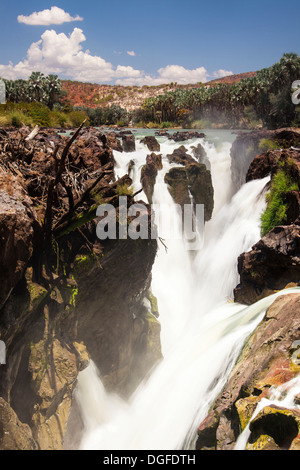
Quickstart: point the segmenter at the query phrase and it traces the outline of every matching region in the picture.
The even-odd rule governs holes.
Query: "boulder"
[[[238,259],[238,270],[240,277],[240,283],[234,290],[234,301],[249,305],[275,292],[284,288],[289,285],[296,285],[300,283],[300,226],[296,225],[289,226],[280,226],[276,227],[252,247],[250,251],[240,255]]]
[[[189,155],[187,154],[187,150],[184,146],[180,146],[180,147],[174,150],[172,154],[167,154],[167,157],[170,163],[174,163],[182,165],[186,165],[191,163],[195,163],[195,159],[194,159]]]
[[[135,136],[132,134],[122,134],[122,144],[124,152],[132,152],[136,150],[135,141]]]
[[[205,134],[204,133],[200,133],[196,131],[176,131],[178,132],[174,132],[171,136],[170,134],[169,139],[173,140],[176,142],[184,141],[197,138],[205,138]]]
[[[165,181],[168,185],[169,191],[176,204],[179,204],[182,208],[186,204],[191,204],[191,196],[192,198],[193,204],[204,204],[204,217],[205,221],[210,220],[213,211],[214,203],[213,198],[214,194],[211,177],[211,173],[206,169],[205,165],[194,162],[186,166],[171,168],[165,176]]]
[[[145,136],[141,141],[141,143],[145,144],[151,152],[159,152],[160,150],[160,145],[154,136]]]
[[[262,154],[255,156],[250,165],[246,177],[246,182],[256,179],[260,179],[269,175],[273,176],[279,170],[283,168],[290,175],[292,179],[300,184],[300,150],[290,149],[280,149],[276,150],[270,150]]]
[[[108,132],[104,135],[106,135],[107,141],[107,145],[113,150],[115,150],[119,152],[123,152],[123,148],[121,142],[119,138],[117,138],[117,134],[114,132]]]

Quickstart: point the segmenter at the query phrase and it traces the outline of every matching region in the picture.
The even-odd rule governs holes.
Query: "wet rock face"
[[[191,203],[191,196],[194,204],[200,204],[204,205],[204,217],[205,221],[210,220],[212,213],[214,204],[213,195],[214,194],[210,172],[206,169],[205,165],[194,162],[186,166],[172,168],[165,176],[165,181],[168,185],[169,191],[176,204],[178,204],[182,207]]]
[[[191,163],[195,163],[195,161],[188,153],[187,155],[187,150],[183,145],[178,148],[174,150],[172,154],[168,154],[167,157],[170,163],[176,163],[182,165],[186,165]]]
[[[124,152],[131,152],[135,151],[136,148],[135,143],[135,136],[132,134],[124,134],[126,135],[122,135],[122,144]]]
[[[255,131],[239,134],[233,144],[231,150],[231,168],[233,189],[236,191],[246,182],[246,174],[248,179],[258,177],[263,177],[263,174],[267,175],[270,169],[272,171],[274,160],[278,155],[278,151],[266,152],[260,148],[260,143],[265,139],[279,149],[290,149],[290,147],[300,148],[300,134],[299,130],[292,128],[285,128],[287,129],[269,130]],[[252,166],[251,163],[257,155],[257,161]],[[265,158],[259,156],[265,152]]]
[[[153,152],[146,157],[146,165],[142,168],[141,175],[141,182],[145,193],[147,197],[150,204],[152,203],[152,197],[156,180],[156,177],[159,170],[162,169],[162,162],[161,155],[158,155]]]
[[[32,201],[26,194],[24,189],[13,175],[9,172],[2,171],[0,167],[0,264],[1,268],[0,273],[0,310],[4,304],[12,290],[20,280],[32,255],[34,242],[37,236],[38,224]]]
[[[207,417],[199,426],[197,448],[215,450],[229,450],[233,449],[240,434],[250,422],[251,435],[247,445],[247,450],[274,449],[296,449],[299,444],[300,421],[299,410],[271,406],[263,408],[256,418],[252,420],[253,412],[261,399],[270,397],[271,387],[285,384],[300,373],[299,361],[295,361],[295,341],[299,340],[300,322],[299,312],[300,302],[300,294],[287,294],[278,297],[268,309],[264,318],[250,337],[243,349],[238,361],[230,375],[228,381]]]
[[[144,143],[148,148],[151,152],[159,152],[160,150],[160,145],[154,136],[145,136],[141,141],[141,143]]]
[[[268,436],[272,441],[272,448],[275,450],[288,450],[291,446],[294,440],[298,436],[300,428],[300,411],[297,409],[291,410],[273,405],[264,407],[250,423],[250,429],[251,433],[249,438],[249,442],[247,446],[247,450],[270,450],[270,442],[262,439],[263,436]]]
[[[249,305],[264,297],[284,288],[288,285],[296,285],[300,283],[300,226],[296,225],[287,226],[276,227],[272,230],[256,244],[252,248],[249,252],[241,254],[238,259],[238,270],[240,277],[240,282],[234,291],[234,301]]]

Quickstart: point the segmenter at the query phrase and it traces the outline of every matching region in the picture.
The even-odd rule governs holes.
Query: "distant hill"
[[[211,86],[218,83],[228,84],[232,84],[237,83],[242,79],[251,78],[255,76],[257,72],[245,72],[247,73],[243,73],[231,75],[213,80],[206,83],[205,84],[205,85],[209,85]]]
[[[155,86],[142,86],[144,87],[132,86],[104,85],[67,80],[62,82],[63,88],[66,92],[66,97],[72,106],[79,107],[88,107],[92,108],[108,106],[113,104],[121,106],[129,111],[140,107],[146,98],[153,97],[163,94],[169,91],[174,91],[178,89],[198,88],[204,85],[200,83],[184,85],[173,83]],[[254,76],[257,72],[247,72],[213,80],[205,83],[204,86],[213,86],[219,83],[229,84],[236,83],[242,79]]]

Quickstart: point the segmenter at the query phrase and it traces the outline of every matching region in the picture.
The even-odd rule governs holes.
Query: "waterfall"
[[[79,375],[76,397],[82,411],[85,429],[80,448],[98,450],[170,450],[194,448],[197,427],[207,414],[210,406],[224,385],[246,339],[263,317],[266,309],[280,293],[275,294],[248,307],[231,302],[233,289],[238,282],[237,259],[239,254],[250,249],[260,238],[260,215],[266,205],[262,193],[268,178],[247,183],[232,197],[230,170],[230,141],[220,142],[202,140],[184,143],[188,149],[200,142],[204,147],[210,162],[215,194],[215,206],[212,219],[205,226],[203,247],[196,253],[188,251],[182,239],[163,240],[167,248],[160,243],[158,254],[152,270],[152,291],[157,298],[160,315],[163,359],[127,402],[105,391],[98,373],[93,363]],[[161,136],[160,140],[163,168],[158,173],[152,201],[158,203],[168,210],[172,210],[174,203],[164,182],[164,174],[175,164],[170,164],[165,156],[179,145]],[[127,155],[114,152],[116,163],[116,172],[119,177],[127,172],[129,160],[134,160],[133,185],[134,191],[140,189],[140,171],[145,162],[148,149],[137,140],[136,151]],[[142,192],[139,197],[146,201],[146,196]]]

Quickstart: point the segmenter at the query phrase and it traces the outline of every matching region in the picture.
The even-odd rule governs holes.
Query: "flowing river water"
[[[104,450],[170,450],[195,449],[197,427],[206,416],[210,407],[224,385],[246,339],[263,317],[266,309],[279,293],[262,300],[249,307],[232,302],[233,289],[238,283],[237,258],[241,253],[250,249],[260,238],[260,216],[265,207],[264,187],[270,178],[253,181],[243,185],[235,195],[232,190],[230,149],[235,136],[227,131],[206,131],[207,138],[183,142],[190,155],[193,147],[201,143],[205,149],[209,160],[214,188],[214,210],[212,219],[206,223],[202,246],[196,252],[188,250],[184,240],[172,237],[159,244],[159,248],[152,272],[152,290],[158,301],[163,359],[139,386],[127,403],[117,396],[106,392],[94,363],[79,374],[76,396],[83,418],[85,428],[79,449]],[[181,144],[163,137],[158,137],[164,168],[159,171],[154,189],[153,203],[161,205],[168,213],[174,209],[174,202],[164,181],[164,175],[174,164],[170,164],[166,156]],[[129,161],[134,160],[133,185],[134,191],[141,189],[140,172],[150,150],[139,141],[147,132],[137,131],[136,136],[136,151],[129,153],[114,152],[116,163],[116,175],[120,177],[127,173]],[[246,437],[239,441],[239,448],[243,448],[247,441]],[[147,202],[145,194],[140,192],[139,198]],[[160,219],[156,221],[160,236]]]

